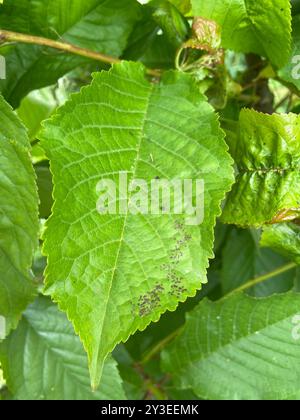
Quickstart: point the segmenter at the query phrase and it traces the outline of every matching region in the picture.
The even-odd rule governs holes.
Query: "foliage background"
[[[294,59],[300,52],[300,1],[232,1],[153,1],[141,8],[135,0],[76,1],[69,12],[67,1],[47,1],[48,16],[44,2],[25,0],[5,0],[0,9],[0,54],[6,58],[7,78],[0,81],[1,156],[0,161],[0,314],[7,317],[7,337],[0,343],[0,399],[42,399],[267,399],[284,400],[300,398],[300,345],[298,333],[300,307],[299,232],[300,80],[293,77]],[[171,303],[164,295],[162,307],[151,309],[148,319],[124,311],[121,329],[117,324],[119,314],[108,316],[106,334],[95,351],[100,308],[99,297],[107,292],[99,287],[81,299],[82,311],[78,311],[74,302],[84,288],[80,283],[70,295],[58,281],[68,268],[60,253],[61,249],[73,250],[82,233],[79,229],[73,236],[64,235],[60,218],[80,215],[78,205],[65,207],[64,199],[72,185],[67,173],[62,171],[63,163],[73,164],[77,156],[90,153],[94,143],[88,127],[89,120],[114,125],[126,121],[112,113],[92,108],[84,114],[80,107],[89,101],[101,103],[105,101],[161,123],[171,122],[185,140],[196,131],[196,141],[215,155],[209,163],[219,163],[218,171],[210,169],[206,173],[211,201],[206,205],[207,223],[198,231],[192,230],[194,261],[190,260],[183,288]],[[77,55],[1,37],[2,30],[27,34],[65,42],[122,59],[143,63],[150,71],[146,80],[138,64],[118,65],[108,74],[109,64]],[[197,169],[209,159],[184,141],[172,137],[170,130],[160,131],[150,125],[142,127],[150,138],[171,139]],[[83,173],[90,176],[101,171],[96,159],[88,166],[78,166],[71,176],[80,182]],[[77,129],[76,120],[84,124],[83,140],[71,152],[67,139]],[[173,169],[183,173],[187,170],[172,156],[173,168],[167,166],[171,148],[166,142],[167,151],[162,168],[171,176]],[[149,110],[127,98],[137,96],[144,99],[145,90],[154,90]],[[138,268],[123,264],[122,269],[134,274],[128,281],[143,288]],[[158,279],[152,261],[146,253],[142,267],[152,273],[154,287]],[[53,172],[56,177],[56,213],[45,232],[45,224],[53,210]],[[220,215],[219,204],[233,184],[231,164],[234,160],[235,182],[222,207],[222,214],[215,225],[215,218]],[[103,84],[126,93],[124,101],[104,90]],[[126,307],[125,291],[117,288],[113,300]],[[162,72],[176,67],[176,76],[164,76],[163,87],[157,84]],[[136,225],[132,237],[135,241],[137,232],[145,239],[145,225]],[[74,275],[85,281],[82,266],[77,265]],[[95,77],[91,88],[80,90],[91,83],[93,71],[106,71]],[[72,325],[81,336],[90,359],[89,372],[87,355]],[[171,232],[159,226],[172,247]],[[78,258],[88,250],[85,236],[83,242]],[[131,145],[131,137],[122,134],[123,143]],[[194,16],[202,16],[201,20],[191,28]],[[87,193],[82,190],[82,203],[88,203]],[[128,77],[127,83],[116,82],[117,77]],[[167,106],[168,112],[157,111],[156,106]],[[87,3],[94,5],[93,13],[87,13]],[[181,119],[171,114],[173,104]],[[49,260],[45,290],[46,255]],[[206,280],[207,259],[214,254],[208,269]],[[91,391],[90,375],[97,391]],[[53,301],[58,302],[73,324]],[[98,365],[105,362],[102,376]],[[230,152],[222,145],[224,136]],[[212,248],[212,227],[216,233]],[[144,250],[139,241],[136,252]],[[105,347],[102,363],[98,360]],[[103,230],[96,239],[102,241]],[[37,195],[36,182],[39,196],[39,216]]]

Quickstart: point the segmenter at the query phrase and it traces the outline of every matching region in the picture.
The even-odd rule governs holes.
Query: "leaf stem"
[[[234,294],[245,291],[254,286],[262,283],[272,278],[291,270],[292,269],[297,267],[297,263],[289,263],[275,270],[264,275],[260,276],[245,283],[241,286],[235,289],[231,292],[225,295],[224,298],[226,298],[233,295]]]
[[[220,299],[222,300],[235,294],[245,291],[254,286],[262,283],[274,277],[276,277],[298,266],[296,263],[289,263],[275,270],[264,275],[260,276],[245,283],[241,286],[235,289],[224,296]],[[151,360],[157,354],[168,344],[180,334],[183,330],[184,326],[181,326],[166,337],[162,340],[147,353],[142,359],[141,364],[145,364]]]
[[[162,340],[147,353],[143,358],[141,362],[143,365],[147,363],[158,353],[170,342],[180,333],[183,328],[182,326],[174,331]]]
[[[108,64],[112,65],[121,62],[121,60],[115,57],[97,52],[84,48],[79,47],[72,44],[60,41],[56,41],[51,39],[20,33],[8,31],[0,29],[0,44],[7,42],[13,42],[29,44],[38,45],[55,49],[63,51],[69,53],[77,55]],[[150,76],[158,78],[161,76],[161,71],[153,69],[147,69],[146,73]]]

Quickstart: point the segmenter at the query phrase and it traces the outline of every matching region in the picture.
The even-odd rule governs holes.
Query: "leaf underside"
[[[50,159],[54,180],[54,210],[46,231],[44,251],[48,257],[48,266],[46,274],[46,290],[67,314],[80,336],[88,353],[93,387],[99,384],[104,360],[118,342],[125,341],[137,330],[144,330],[151,321],[157,321],[166,310],[173,310],[189,296],[193,296],[205,281],[208,259],[212,257],[213,233],[216,217],[220,212],[220,204],[233,181],[231,163],[216,116],[204,97],[198,92],[193,80],[189,76],[174,72],[166,73],[160,85],[148,83],[143,65],[124,62],[113,67],[111,71],[96,74],[92,84],[73,97],[45,126],[42,143]],[[205,185],[204,223],[199,226],[187,226],[184,215],[99,215],[96,209],[96,185],[101,179],[108,178],[118,183],[120,171],[128,173],[129,179],[145,179],[150,186],[150,181],[158,177],[165,179],[204,179]]]

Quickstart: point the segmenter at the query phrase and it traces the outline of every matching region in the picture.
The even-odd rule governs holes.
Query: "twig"
[[[113,64],[122,62],[121,60],[115,57],[104,54],[97,52],[84,48],[79,47],[69,43],[63,42],[41,37],[34,36],[26,34],[7,31],[0,29],[0,43],[11,42],[23,43],[28,44],[38,45],[55,49],[63,51],[69,53],[77,55],[108,64]],[[161,76],[161,71],[152,69],[147,69],[146,73],[150,76],[158,78]]]

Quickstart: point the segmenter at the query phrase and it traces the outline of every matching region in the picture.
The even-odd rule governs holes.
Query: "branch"
[[[57,41],[51,39],[13,32],[0,29],[0,44],[6,42],[13,42],[29,44],[38,45],[55,49],[59,50],[84,57],[94,60],[102,62],[110,65],[121,62],[121,60],[115,57],[96,52],[91,50],[79,47],[69,43]],[[161,77],[161,71],[152,69],[147,69],[146,73],[150,76],[157,78]]]

